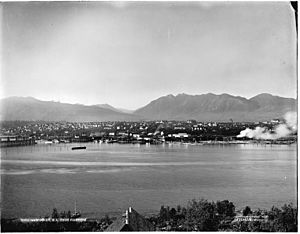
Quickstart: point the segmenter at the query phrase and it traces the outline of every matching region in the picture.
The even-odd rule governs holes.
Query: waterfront
[[[72,151],[73,144],[41,145],[1,149],[2,211],[2,217],[37,217],[51,214],[52,208],[56,207],[60,210],[72,210],[76,199],[78,208],[85,217],[100,217],[107,213],[116,214],[131,206],[143,213],[157,212],[161,205],[167,205],[186,204],[187,200],[201,197],[211,200],[230,200],[236,204],[238,209],[248,205],[254,208],[269,208],[273,205],[278,206],[291,202],[295,204],[297,199],[296,174],[296,145],[257,145],[253,144],[239,145],[206,145],[200,146],[173,144],[153,145],[139,145],[103,144],[87,143],[87,150],[79,151]]]

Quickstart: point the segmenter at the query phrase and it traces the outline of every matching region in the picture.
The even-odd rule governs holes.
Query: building
[[[35,140],[33,138],[29,137],[25,137],[14,135],[10,136],[0,136],[0,147],[4,147],[17,146],[31,145],[35,144]]]
[[[268,220],[268,216],[266,215],[262,216],[236,216],[232,222],[232,223],[239,222],[267,222]]]
[[[133,208],[129,207],[126,211],[124,215],[113,222],[105,231],[108,232],[112,232],[131,231],[155,231],[155,229],[153,225],[136,211]]]

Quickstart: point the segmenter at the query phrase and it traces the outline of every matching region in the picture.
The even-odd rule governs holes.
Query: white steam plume
[[[277,126],[275,128],[272,132],[266,128],[261,127],[257,127],[253,130],[248,128],[240,132],[240,133],[237,137],[241,138],[244,137],[252,138],[257,139],[270,139],[272,140],[277,139],[282,137],[286,137],[291,134],[297,132],[297,113],[295,112],[287,112],[284,117],[284,123],[280,124]]]

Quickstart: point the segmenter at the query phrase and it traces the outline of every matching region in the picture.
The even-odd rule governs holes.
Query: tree
[[[175,218],[176,214],[177,213],[175,208],[172,208],[169,212],[170,218],[173,219]]]
[[[177,213],[181,213],[182,209],[180,205],[177,205]]]
[[[103,222],[104,222],[109,225],[112,223],[112,222],[108,214],[105,214],[105,216],[103,220]]]
[[[233,203],[228,201],[229,200],[224,200],[222,201],[217,201],[216,205],[217,207],[217,213],[224,219],[226,217],[234,217],[235,215],[235,207]]]
[[[248,206],[247,205],[243,211],[243,216],[249,216],[247,215],[252,214],[251,208]]]
[[[186,207],[182,207],[181,212],[183,216],[186,216],[187,212],[187,211]]]
[[[69,219],[69,222],[72,216],[71,212],[72,211],[68,210],[67,214],[67,218]]]
[[[235,232],[249,232],[248,225],[248,223],[246,222],[237,222],[233,224],[232,227],[232,231]]]
[[[218,223],[219,225],[218,219],[216,215],[216,206],[214,202],[209,202],[206,200],[202,199],[198,201],[194,199],[194,200],[188,202],[186,218],[186,222],[185,222],[187,230],[202,231],[217,231],[218,229]]]
[[[294,206],[291,204],[287,205],[285,204],[282,208],[282,212],[281,221],[285,231],[288,232],[297,232],[297,209],[292,207]]]
[[[261,222],[257,221],[253,221],[255,222],[249,222],[248,225],[248,230],[246,231],[255,232],[259,232],[263,231],[261,229]]]
[[[290,204],[288,205],[284,205],[281,210],[273,206],[271,210],[268,214],[270,221],[271,231],[282,232],[297,232],[297,209],[292,206],[294,205]]]
[[[56,208],[54,208],[51,216],[53,219],[58,219],[59,217],[59,216],[58,212]]]
[[[65,211],[64,211],[60,213],[60,217],[62,218],[66,218],[67,215]]]
[[[162,222],[169,220],[169,215],[168,208],[166,208],[163,206],[161,206],[159,217]]]
[[[169,221],[170,219],[170,208],[171,207],[167,206],[166,211],[166,220]]]

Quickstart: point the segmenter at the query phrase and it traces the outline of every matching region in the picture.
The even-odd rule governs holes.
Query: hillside
[[[11,97],[0,100],[1,107],[0,114],[2,120],[33,120],[56,121],[85,122],[88,121],[126,121],[137,120],[141,119],[141,118],[131,114],[122,113],[112,110],[106,108],[102,108],[97,106],[87,106],[79,104],[69,104],[50,101],[41,101],[37,99],[30,97]]]
[[[96,106],[103,108],[112,110],[117,112],[126,113],[130,114],[134,112],[134,111],[121,108],[116,108],[108,104],[97,104]]]
[[[233,96],[228,94],[223,94],[219,95],[208,93],[209,94],[197,95],[180,94],[176,96],[170,95],[159,98],[151,102],[147,105],[133,112],[137,115],[143,116],[148,119],[170,119],[179,120],[194,119],[200,121],[229,121],[231,118],[234,121],[256,121],[269,120],[273,118],[281,118],[287,111],[296,111],[296,100],[294,99],[275,96],[268,94],[261,94],[249,99],[237,96]]]

